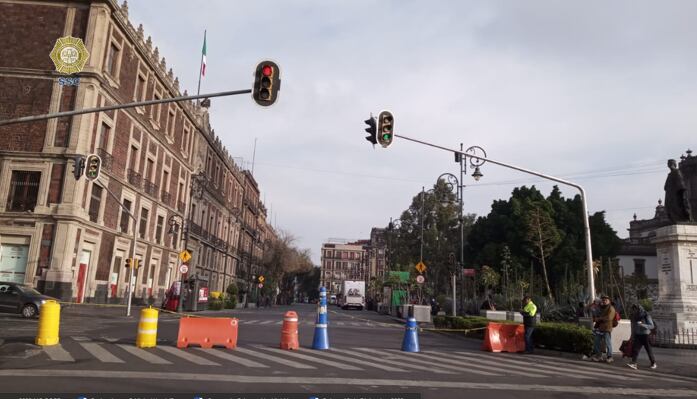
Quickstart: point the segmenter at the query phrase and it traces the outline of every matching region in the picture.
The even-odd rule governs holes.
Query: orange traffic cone
[[[282,327],[280,348],[288,350],[295,350],[299,349],[298,330],[298,317],[296,312],[292,311],[288,311],[284,316],[284,319]]]

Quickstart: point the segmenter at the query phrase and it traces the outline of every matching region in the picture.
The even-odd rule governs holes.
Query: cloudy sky
[[[459,172],[451,154],[396,138],[388,149],[374,148],[365,140],[363,120],[385,108],[395,114],[395,133],[452,148],[482,146],[491,158],[575,181],[587,189],[590,212],[605,210],[609,221],[622,238],[634,213],[640,218],[651,218],[658,199],[663,197],[667,158],[676,158],[696,144],[697,122],[697,1],[446,1],[292,0],[239,1],[133,0],[128,3],[133,25],[142,24],[188,91],[195,93],[204,28],[208,33],[208,70],[202,84],[202,93],[251,88],[253,67],[264,58],[276,61],[282,69],[280,100],[271,108],[258,107],[248,95],[214,99],[210,109],[212,126],[230,151],[250,168],[255,140],[257,144],[254,171],[274,224],[298,237],[298,246],[311,249],[318,264],[320,244],[330,238],[368,238],[372,226],[385,226],[391,217],[397,218],[423,186],[430,187],[442,172]],[[507,198],[516,185],[535,184],[547,195],[552,184],[490,164],[483,167],[484,178],[477,182],[466,176],[465,211],[486,215],[494,199]],[[577,194],[573,188],[561,187],[566,196]]]

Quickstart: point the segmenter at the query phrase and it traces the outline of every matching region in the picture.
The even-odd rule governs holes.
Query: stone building
[[[359,280],[368,281],[368,262],[367,247],[370,240],[360,240],[352,243],[346,243],[330,242],[322,244],[321,255],[321,269],[320,286],[325,287],[330,294],[336,294],[340,293],[343,280]]]
[[[272,237],[255,179],[236,165],[210,127],[207,110],[192,102],[178,102],[34,122],[0,127],[0,231],[0,280],[12,280],[33,285],[46,293],[64,300],[110,302],[122,301],[128,285],[125,263],[135,233],[137,240],[136,255],[141,264],[133,284],[137,300],[159,300],[172,282],[179,278],[177,254],[183,249],[181,229],[170,229],[172,221],[181,224],[191,214],[189,248],[193,255],[190,272],[208,277],[212,289],[220,290],[235,279],[247,253],[251,270],[259,263],[265,238]],[[178,81],[150,37],[145,37],[142,25],[136,28],[129,22],[127,4],[119,6],[114,0],[90,1],[7,1],[0,3],[0,38],[0,119],[117,104],[182,95]],[[90,54],[77,86],[61,86],[49,55],[57,38],[69,35],[81,38]],[[73,178],[74,157],[91,153],[99,154],[103,161],[100,181]],[[199,172],[206,178],[201,197],[191,195],[192,181]],[[133,221],[118,202],[136,216]]]

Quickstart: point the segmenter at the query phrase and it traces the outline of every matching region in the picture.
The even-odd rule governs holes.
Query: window
[[[104,123],[103,122],[101,127],[99,141],[97,144],[97,148],[100,148],[107,152],[108,147],[109,139],[111,128],[111,127]]]
[[[150,115],[153,120],[157,123],[160,121],[161,109],[162,104],[158,104],[151,106]],[[161,94],[157,93],[154,96],[154,100],[161,100],[162,98]]]
[[[186,151],[188,145],[189,135],[190,130],[188,126],[187,126],[184,128],[182,141],[181,146],[181,150]]]
[[[149,212],[147,208],[142,208],[141,213],[140,219],[139,234],[141,239],[145,239],[146,237],[147,228]]]
[[[130,221],[130,218],[128,214],[125,210],[121,209],[121,213],[120,224],[119,224],[121,232],[128,233]],[[123,205],[130,213],[132,204],[130,200],[124,198],[123,203]]]
[[[27,211],[33,211],[36,205],[37,201],[41,172],[19,171],[13,171],[12,173],[7,205],[7,210],[16,212]]]
[[[97,223],[99,215],[103,188],[96,184],[92,185],[91,199],[89,207],[89,219],[93,222]]]
[[[165,192],[169,193],[169,186],[170,182],[169,175],[169,171],[165,170],[164,172],[163,170],[162,188],[162,191]],[[169,202],[169,201],[170,200],[166,201]]]
[[[154,180],[153,176],[154,174],[154,160],[151,158],[147,158],[146,168],[144,172],[144,176],[147,181],[152,183]]]
[[[163,216],[158,215],[157,217],[156,230],[156,241],[157,243],[161,243],[163,230],[164,218]]]
[[[132,145],[130,150],[131,152],[129,168],[130,169],[135,171],[136,169],[138,154],[138,149],[137,147]]]
[[[167,133],[170,137],[174,137],[175,119],[175,115],[174,111],[170,110],[168,114],[167,129]]]
[[[634,274],[635,276],[646,277],[645,263],[646,259],[634,259]]]
[[[106,66],[106,72],[110,74],[113,77],[117,77],[118,69],[118,65],[120,49],[116,45],[114,42],[111,42],[109,48],[105,68]]]

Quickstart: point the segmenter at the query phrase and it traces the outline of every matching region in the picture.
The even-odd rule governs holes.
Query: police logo
[[[69,36],[58,38],[53,49],[50,54],[50,56],[55,66],[57,72],[68,75],[77,73],[82,71],[89,57],[89,53],[86,48],[82,40],[82,39]]]

